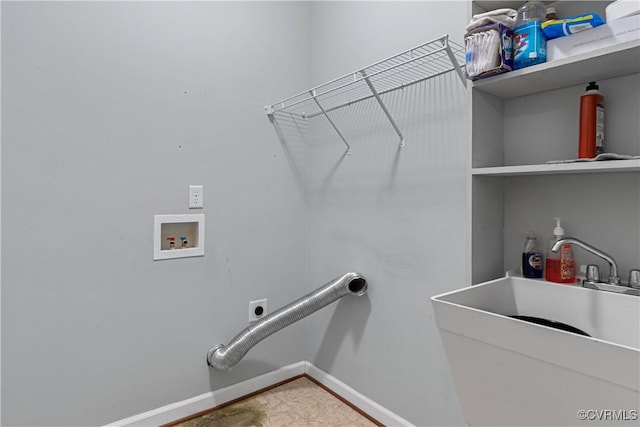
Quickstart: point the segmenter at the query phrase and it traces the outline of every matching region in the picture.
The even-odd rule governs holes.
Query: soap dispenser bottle
[[[532,231],[527,233],[522,255],[522,272],[524,277],[529,278],[543,278],[543,256],[537,249],[537,239],[536,234]]]
[[[545,267],[545,280],[559,283],[575,283],[575,266],[573,258],[573,253],[571,244],[563,244],[557,252],[553,252],[551,249],[556,242],[565,237],[565,232],[561,225],[561,218],[555,218],[556,222],[556,226],[553,231],[553,236],[549,241],[547,252]]]

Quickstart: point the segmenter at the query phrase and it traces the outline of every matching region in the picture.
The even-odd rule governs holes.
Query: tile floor
[[[230,405],[172,426],[177,427],[300,427],[304,426],[323,427],[369,427],[382,425],[373,422],[306,377],[302,377]]]

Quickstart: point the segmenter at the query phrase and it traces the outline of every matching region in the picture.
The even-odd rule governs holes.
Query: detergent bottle
[[[542,22],[546,19],[546,6],[541,2],[532,1],[526,3],[518,9],[516,23],[513,32],[513,47],[514,51],[513,64],[514,70],[546,62],[546,40],[541,27]]]

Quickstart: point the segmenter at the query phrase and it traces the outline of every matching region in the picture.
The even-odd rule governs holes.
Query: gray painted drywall
[[[640,266],[640,191],[640,180],[636,172],[606,174],[542,176],[536,177],[515,177],[505,180],[505,221],[504,225],[505,241],[505,252],[504,263],[505,269],[519,268],[521,260],[520,256],[528,229],[536,232],[538,239],[538,249],[545,252],[555,224],[554,218],[558,216],[562,218],[562,224],[567,236],[574,236],[610,254],[617,262],[622,280],[627,283],[629,270]],[[609,274],[609,266],[604,260],[578,247],[574,247],[574,257],[578,270],[580,265],[595,264],[599,265],[602,276],[606,278]],[[532,206],[532,201],[544,200],[544,213]],[[606,214],[599,208],[605,208]]]
[[[392,94],[387,101],[407,136],[407,146],[399,151],[395,135],[375,105],[366,102],[338,119],[353,140],[353,155],[343,158],[343,146],[321,120],[313,120],[308,134],[283,122],[297,136],[281,142],[261,110],[264,105],[449,32],[457,43],[469,15],[466,2],[57,3],[2,3],[2,410],[2,425],[99,425],[231,384],[304,358],[418,425],[458,425],[462,422],[428,297],[469,283],[468,191],[469,127],[468,94],[453,74]],[[232,373],[210,371],[204,364],[204,353],[211,344],[231,339],[246,323],[246,302],[268,296],[270,308],[278,307],[347,270],[361,270],[371,282],[368,297],[344,300],[258,344]],[[189,184],[205,185],[206,257],[152,262],[153,214],[187,213],[186,189]]]
[[[312,320],[319,335],[310,343],[312,363],[417,425],[464,425],[428,298],[439,293],[469,284],[468,173],[470,150],[470,117],[466,90],[455,74],[451,73],[383,97],[406,137],[405,147],[399,149],[397,136],[377,105],[368,101],[335,112],[333,116],[351,143],[352,154],[342,157],[344,146],[323,120],[316,120],[311,124],[315,143],[309,150],[310,165],[308,179],[310,279],[319,278],[343,269],[362,270],[370,284],[366,308],[357,301],[343,300],[332,310],[325,310]],[[467,2],[399,2],[347,3],[319,2],[312,5],[313,52],[311,68],[315,83],[321,83],[448,33],[459,44],[469,15]]]
[[[247,301],[268,296],[270,307],[282,306],[314,286],[305,282],[305,199],[262,106],[308,85],[308,5],[294,2],[2,2],[2,425],[101,425],[229,385],[307,358],[304,347],[288,344],[302,340],[303,326],[293,326],[255,347],[239,367],[231,372],[212,371],[204,363],[209,346],[229,340],[247,324]],[[153,262],[153,215],[195,213],[206,214],[206,256]],[[205,208],[200,212],[187,210],[187,185],[204,184]]]

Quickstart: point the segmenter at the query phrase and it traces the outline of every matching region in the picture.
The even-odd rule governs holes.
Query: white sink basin
[[[550,425],[638,425],[640,411],[640,297],[587,289],[581,287],[521,278],[503,278],[432,297],[435,319],[441,335],[458,395],[468,425]],[[590,337],[514,319],[512,315],[534,316],[568,324],[587,333]]]

